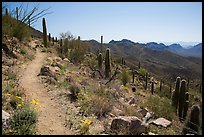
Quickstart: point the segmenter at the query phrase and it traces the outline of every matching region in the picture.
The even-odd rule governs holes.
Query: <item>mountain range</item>
[[[189,48],[185,48],[183,47],[179,44],[175,43],[176,44],[166,45],[162,43],[150,42],[145,44],[141,43],[136,43],[132,41],[125,39],[124,39],[120,41],[116,41],[112,40],[108,43],[110,44],[114,44],[121,45],[121,44],[132,45],[139,44],[147,48],[149,48],[153,50],[162,51],[169,51],[185,57],[190,56],[195,57],[202,58],[202,43],[196,44],[198,45],[193,45]]]
[[[186,78],[190,77],[192,79],[201,79],[202,73],[202,60],[201,56],[198,57],[194,54],[202,55],[202,50],[198,50],[202,48],[202,44],[199,44],[187,50],[182,47],[182,46],[178,44],[174,44],[167,46],[166,45],[161,43],[151,42],[146,44],[138,43],[125,39],[124,39],[120,41],[116,41],[112,40],[108,43],[103,44],[102,50],[103,54],[104,57],[106,48],[110,48],[111,52],[111,56],[119,60],[123,57],[126,61],[126,63],[130,68],[134,68],[137,67],[139,62],[141,63],[141,66],[145,68],[154,75],[154,76],[158,78],[159,77],[167,79],[174,82],[177,76],[181,76],[182,78]],[[86,40],[83,42],[87,42],[90,47],[89,48],[91,52],[93,52],[97,53],[99,48],[101,44],[98,41],[94,40]],[[187,56],[187,54],[190,55],[189,51],[191,50],[191,55],[195,55],[193,56]],[[185,56],[180,53],[185,53]]]

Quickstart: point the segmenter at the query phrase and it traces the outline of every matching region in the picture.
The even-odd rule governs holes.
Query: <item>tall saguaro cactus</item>
[[[80,46],[80,36],[78,36],[78,49]]]
[[[160,93],[162,89],[162,78],[160,81]]]
[[[110,68],[110,50],[108,47],[106,50],[105,63],[105,78],[109,78],[110,76],[111,69]]]
[[[100,51],[102,53],[103,41],[103,36],[101,36],[101,40]]]
[[[135,76],[135,72],[133,68],[132,73],[132,83],[134,83]]]
[[[152,79],[151,86],[151,92],[153,96],[154,90],[154,81]]]
[[[98,56],[98,68],[101,73],[102,70],[102,61],[103,63],[102,57],[102,53],[99,53]]]
[[[180,119],[183,118],[183,113],[185,101],[185,94],[187,89],[186,88],[186,80],[182,80],[181,83],[180,91],[179,98],[178,114],[178,115]]]
[[[187,115],[189,103],[189,95],[187,91],[185,94],[185,101],[184,105],[182,118],[185,120]]]
[[[177,77],[175,87],[175,91],[173,92],[172,99],[172,106],[175,107],[175,108],[177,111],[179,100],[180,86],[180,82],[181,78],[179,77]]]
[[[42,21],[43,29],[43,38],[44,46],[47,47],[48,47],[47,42],[47,31],[45,18],[44,17]]]
[[[146,73],[145,80],[145,90],[147,90],[147,83],[148,77],[148,73]]]
[[[49,42],[51,42],[51,36],[50,32],[48,36]]]
[[[139,60],[138,68],[140,69],[140,62]]]
[[[200,109],[199,105],[193,105],[191,109],[191,111],[187,121],[186,122],[182,132],[183,132],[183,134],[191,133],[196,134],[200,133],[199,132],[200,124]]]
[[[18,11],[18,7],[16,7],[16,19],[19,20],[19,17],[18,14],[19,16]]]

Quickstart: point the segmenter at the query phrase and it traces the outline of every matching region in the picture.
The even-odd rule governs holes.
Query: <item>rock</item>
[[[149,120],[152,116],[150,112],[147,112],[144,118],[143,117],[143,122],[145,122]]]
[[[159,135],[151,132],[150,133],[149,131],[148,135]]]
[[[147,108],[143,108],[137,111],[142,114],[143,117],[145,117],[146,113],[147,115],[148,109]]]
[[[134,104],[136,103],[136,101],[134,97],[133,97],[132,96],[128,102],[128,104],[131,104],[129,105]]]
[[[135,116],[121,116],[114,118],[112,121],[111,126],[111,130],[117,133],[118,134],[136,135],[141,135],[143,133],[147,133],[147,125],[146,123],[142,123],[142,121],[138,118]]]
[[[10,114],[6,112],[3,110],[2,111],[2,123],[3,127],[8,128],[9,126],[9,122]]]
[[[55,57],[54,60],[57,62],[61,62],[62,60],[63,59],[59,57]]]
[[[112,114],[115,116],[124,116],[126,114],[121,110],[119,109],[114,106],[113,105],[112,111],[111,115]]]
[[[68,62],[70,62],[70,60],[66,58],[64,58],[63,61]]]
[[[170,126],[172,122],[164,118],[159,118],[155,120],[150,123],[157,125],[158,126],[166,127]]]
[[[57,82],[53,77],[49,77],[48,75],[46,82],[47,83],[52,84],[56,84]]]
[[[38,76],[42,75],[43,76],[48,76],[53,77],[57,82],[57,77],[55,76],[55,72],[51,70],[50,66],[46,65],[42,67],[39,74],[38,75]]]

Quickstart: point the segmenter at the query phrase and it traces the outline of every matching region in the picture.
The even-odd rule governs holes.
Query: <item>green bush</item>
[[[123,70],[121,74],[121,80],[124,86],[129,82],[130,76],[127,70]]]
[[[145,106],[146,107],[150,109],[154,114],[152,115],[156,118],[163,117],[169,120],[171,120],[175,118],[174,108],[173,108],[171,104],[170,105],[171,100],[165,97],[159,97],[158,95],[154,94],[155,95],[150,95],[144,104]]]
[[[140,67],[139,71],[138,69],[139,74],[143,75],[144,77],[147,72],[148,74],[148,71],[144,68]]]
[[[79,98],[77,97],[79,92],[80,92],[80,91],[79,87],[75,85],[71,85],[69,88],[70,92],[71,92],[70,97],[71,100],[73,101],[77,99]]]
[[[13,134],[18,135],[31,135],[35,134],[35,128],[37,120],[37,114],[33,109],[32,111],[29,107],[25,107],[25,108],[20,109],[16,111],[12,117],[10,119],[10,124]]]
[[[24,55],[27,54],[27,50],[24,48],[20,48],[20,53]]]
[[[9,35],[9,36],[18,38],[21,42],[22,41],[28,38],[29,36],[30,38],[30,33],[31,35],[29,27],[27,25],[20,22],[10,16],[2,15],[2,32],[5,34]]]

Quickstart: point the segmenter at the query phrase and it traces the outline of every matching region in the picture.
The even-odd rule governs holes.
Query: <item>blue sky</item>
[[[100,42],[100,36],[103,35],[105,44],[113,39],[114,40],[128,39],[137,42],[144,42],[144,43],[153,41],[156,42],[173,43],[182,41],[183,42],[202,42],[202,2],[126,2],[128,3],[122,2],[30,2],[29,5],[30,9],[34,5],[39,4],[40,9],[45,9],[50,7],[49,12],[54,12],[45,16],[47,25],[48,32],[52,35],[58,37],[61,32],[65,32],[69,31],[75,36],[81,36],[81,39],[84,40],[94,39]],[[7,2],[8,7],[12,9],[21,4],[21,2]],[[42,31],[42,19],[39,19],[34,25],[35,28]]]

